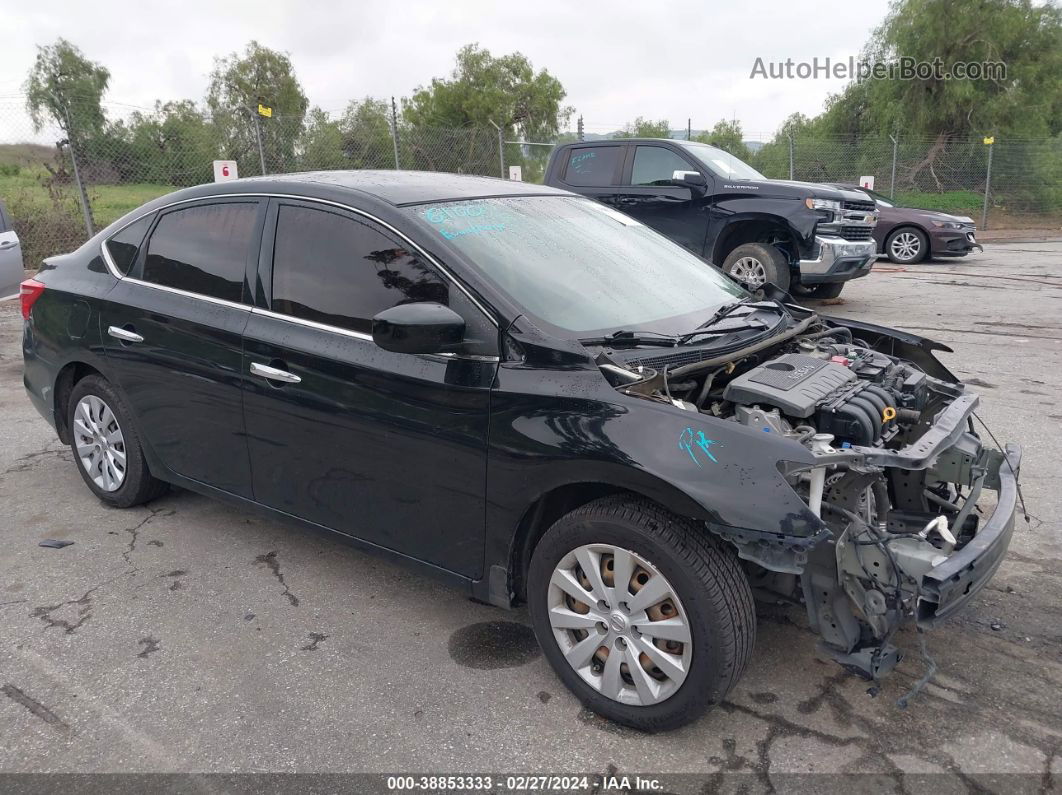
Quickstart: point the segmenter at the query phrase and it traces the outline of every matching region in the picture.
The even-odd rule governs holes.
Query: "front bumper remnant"
[[[918,626],[930,627],[961,609],[987,584],[1001,564],[1009,545],[1013,533],[1017,499],[1017,483],[1021,460],[1021,448],[1015,444],[1008,444],[998,471],[998,489],[997,504],[992,514],[983,524],[974,538],[944,561],[923,575],[917,610]]]

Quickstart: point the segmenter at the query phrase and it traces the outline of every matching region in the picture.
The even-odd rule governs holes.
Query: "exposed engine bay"
[[[1010,445],[1005,453],[984,445],[973,424],[978,397],[953,380],[931,376],[919,363],[882,351],[844,325],[794,308],[788,332],[771,335],[772,344],[754,341],[721,354],[713,350],[692,357],[689,353],[608,351],[598,355],[597,364],[617,390],[779,436],[810,451],[813,463],[778,460],[780,474],[805,502],[822,529],[813,538],[801,539],[749,529],[711,528],[736,546],[759,598],[803,604],[825,650],[844,665],[871,679],[886,674],[901,656],[891,641],[896,630],[908,618],[926,627],[958,610],[988,581],[1001,561],[1011,535],[1020,450]],[[998,504],[1010,500],[1012,508],[990,518],[992,505],[977,507],[984,491],[998,491]],[[750,304],[746,316],[754,317],[757,305]]]

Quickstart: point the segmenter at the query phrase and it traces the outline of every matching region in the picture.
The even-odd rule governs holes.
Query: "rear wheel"
[[[125,508],[148,502],[165,492],[166,484],[153,477],[149,472],[137,434],[125,405],[111,384],[101,376],[93,375],[82,379],[73,388],[68,405],[68,425],[71,436],[71,447],[80,473],[88,486],[99,499],[111,506]]]
[[[722,700],[740,676],[751,653],[756,629],[751,591],[733,551],[711,538],[701,525],[670,513],[648,501],[616,496],[595,501],[559,519],[536,546],[528,575],[528,601],[536,635],[556,673],[588,709],[617,722],[647,731],[669,730],[695,720],[711,705]]]
[[[784,291],[788,290],[790,283],[790,271],[787,259],[775,246],[758,243],[746,243],[736,248],[725,258],[722,269],[750,289],[755,290],[760,288],[767,282],[771,282]]]

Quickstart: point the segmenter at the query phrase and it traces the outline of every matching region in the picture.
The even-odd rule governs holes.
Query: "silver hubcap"
[[[672,696],[682,684],[690,668],[693,651],[689,626],[682,603],[667,579],[647,560],[633,552],[605,544],[593,544],[574,549],[559,562],[552,576],[548,596],[549,617],[556,642],[568,662],[584,681],[606,696],[623,704],[640,705],[656,704]]]
[[[126,475],[126,451],[123,434],[111,409],[102,399],[93,395],[87,395],[79,401],[75,409],[73,428],[77,454],[85,471],[97,486],[104,491],[113,492],[120,488]]]
[[[766,271],[762,263],[757,259],[753,257],[742,257],[736,261],[731,265],[730,272],[733,276],[743,283],[754,288],[762,287],[767,281]]]
[[[902,260],[909,260],[915,258],[919,253],[921,245],[919,237],[912,232],[900,232],[892,241],[890,249],[895,258]]]

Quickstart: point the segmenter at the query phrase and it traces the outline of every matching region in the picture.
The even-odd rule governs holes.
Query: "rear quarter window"
[[[128,275],[135,262],[145,235],[153,219],[153,215],[148,215],[128,225],[115,234],[104,243],[107,252],[118,271],[123,275]]]
[[[583,187],[609,186],[613,184],[624,148],[620,146],[602,146],[600,147],[581,147],[570,150],[568,154],[564,181],[569,185]]]

